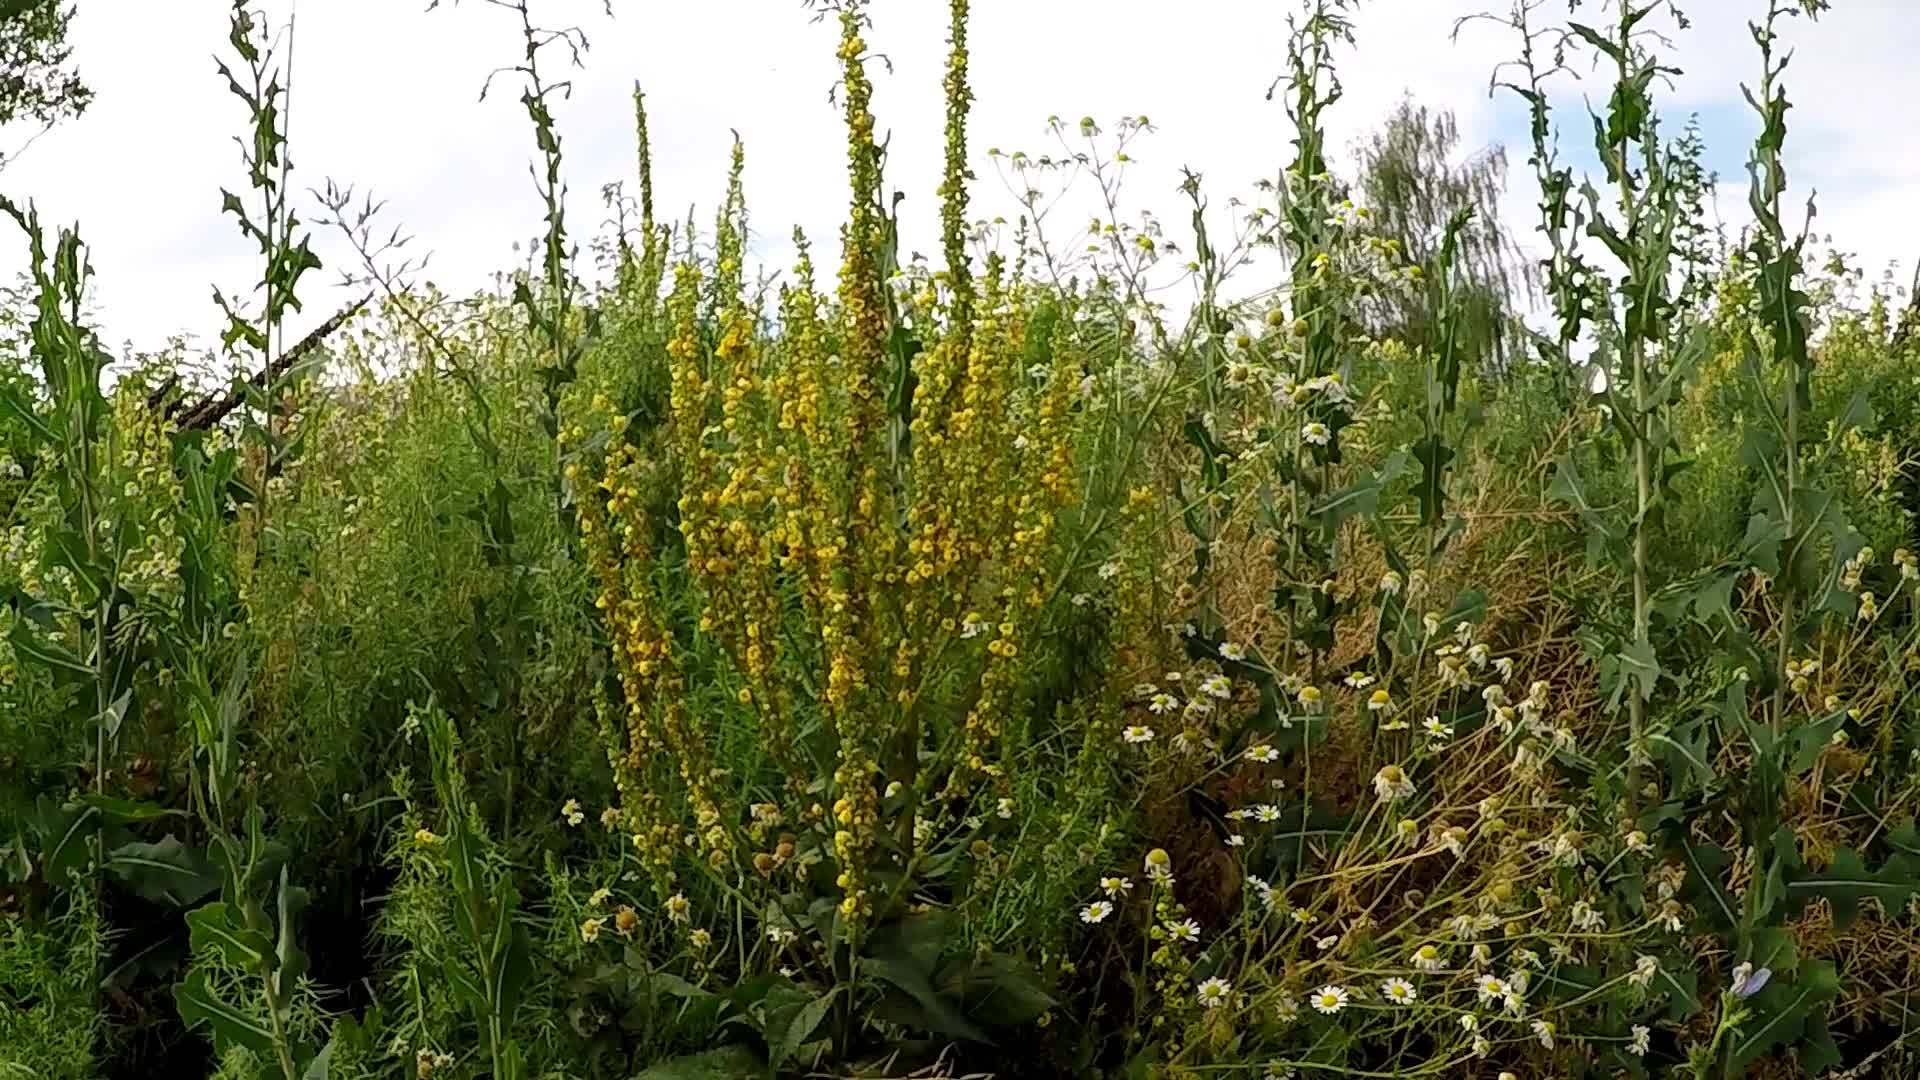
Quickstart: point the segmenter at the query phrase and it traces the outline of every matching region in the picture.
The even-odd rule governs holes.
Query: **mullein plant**
[[[943,895],[955,908],[995,881],[994,808],[1012,805],[1011,756],[1027,751],[1027,682],[1066,576],[1061,517],[1077,496],[1073,430],[1083,367],[1064,312],[1039,307],[1032,288],[999,257],[975,273],[965,248],[966,3],[954,2],[942,248],[954,262],[926,282],[918,301],[896,307],[883,274],[890,225],[882,209],[864,4],[841,4],[837,16],[851,198],[836,292],[820,292],[807,243],[779,304],[780,338],[770,340],[743,291],[743,152],[737,149],[710,267],[686,259],[674,268],[668,311],[669,418],[650,437],[602,397],[598,422],[585,429],[568,473],[613,652],[619,695],[602,713],[620,804],[607,815],[671,912],[685,913],[689,872],[735,912],[762,920],[765,944],[736,942],[743,963],[765,966],[815,947],[828,990],[816,1014],[843,1050],[865,1022],[858,996],[881,986],[939,1012],[925,981],[946,950],[900,952],[903,939],[949,923],[922,898]],[[750,719],[760,764],[748,775],[718,768],[716,723],[733,714]],[[649,511],[661,491],[672,492],[673,529],[663,532]]]

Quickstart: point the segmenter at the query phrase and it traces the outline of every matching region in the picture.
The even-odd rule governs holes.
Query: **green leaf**
[[[1836,850],[1830,864],[1824,871],[1800,873],[1790,870],[1786,887],[1787,896],[1799,907],[1816,897],[1825,897],[1831,906],[1836,926],[1845,927],[1857,917],[1860,901],[1868,899],[1878,900],[1884,911],[1898,913],[1920,885],[1913,861],[1904,854],[1894,854],[1875,872],[1869,872],[1859,854],[1847,847]]]
[[[258,972],[274,957],[273,944],[264,934],[235,924],[228,903],[218,900],[187,914],[192,947],[196,951],[208,950],[217,952],[232,966],[251,972]]]
[[[837,985],[831,990],[814,998],[796,1012],[776,1042],[771,1045],[773,1063],[777,1065],[794,1057],[805,1044],[811,1041],[815,1032],[826,1018],[833,1002],[843,987]]]
[[[220,887],[220,876],[212,867],[203,852],[186,847],[172,834],[155,843],[131,842],[112,849],[107,855],[107,870],[128,884],[134,893],[147,900],[167,903],[177,907],[187,907],[203,899]]]
[[[745,1045],[734,1044],[725,1047],[674,1058],[655,1064],[636,1075],[633,1080],[743,1080],[750,1077],[767,1077],[772,1075],[772,1070]]]
[[[1840,983],[1835,969],[1830,962],[1820,961],[1802,966],[1798,977],[1788,986],[1777,978],[1748,1003],[1754,1014],[1731,1042],[1728,1053],[1735,1074],[1775,1045],[1792,1045],[1802,1037],[1814,1009],[1837,996]]]
[[[190,1029],[204,1023],[211,1029],[216,1047],[223,1052],[229,1047],[240,1046],[262,1055],[272,1054],[275,1044],[272,1029],[246,1011],[227,1002],[212,991],[208,984],[208,976],[206,970],[195,970],[173,988],[175,1004],[181,1018]]]

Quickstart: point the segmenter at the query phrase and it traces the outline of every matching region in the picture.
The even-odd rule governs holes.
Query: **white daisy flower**
[[[1419,995],[1412,984],[1403,978],[1393,977],[1381,983],[1381,992],[1384,999],[1393,1004],[1400,1005],[1408,1005],[1415,1001]]]
[[[1390,802],[1411,797],[1415,792],[1415,786],[1404,770],[1397,764],[1389,764],[1382,767],[1373,778],[1373,783],[1378,799],[1383,802]]]
[[[1225,1004],[1230,997],[1231,985],[1227,980],[1217,977],[1212,977],[1201,982],[1196,989],[1196,999],[1203,1008],[1212,1009]]]
[[[1098,924],[1104,921],[1112,914],[1113,906],[1109,901],[1099,900],[1088,904],[1081,910],[1080,917],[1082,922],[1088,924]]]
[[[1311,1003],[1316,1011],[1329,1015],[1336,1014],[1347,1005],[1350,996],[1347,988],[1329,984],[1314,992],[1311,998]]]

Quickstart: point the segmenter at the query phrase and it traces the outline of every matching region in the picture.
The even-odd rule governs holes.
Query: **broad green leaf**
[[[1786,887],[1787,894],[1799,907],[1815,897],[1825,897],[1831,906],[1835,924],[1843,928],[1857,917],[1861,900],[1878,900],[1883,909],[1891,913],[1900,911],[1920,885],[1920,877],[1911,858],[1902,854],[1891,856],[1878,871],[1869,871],[1858,853],[1847,847],[1836,850],[1829,866],[1823,871],[1790,871]]]
[[[773,1063],[778,1064],[793,1058],[806,1043],[810,1042],[827,1015],[842,987],[836,985],[832,990],[816,997],[797,1011],[771,1047]]]
[[[197,903],[219,888],[221,881],[202,851],[187,847],[171,834],[154,843],[132,842],[116,847],[107,853],[107,870],[129,885],[134,893],[148,900],[184,907]]]
[[[1815,1009],[1837,996],[1840,983],[1833,965],[1825,960],[1801,966],[1798,977],[1789,984],[1778,978],[1748,1002],[1754,1014],[1732,1039],[1728,1051],[1729,1061],[1736,1073],[1775,1045],[1794,1043],[1801,1038]]]
[[[217,1049],[238,1045],[261,1055],[273,1054],[275,1042],[272,1029],[267,1023],[218,996],[208,985],[208,976],[205,970],[195,970],[182,982],[175,985],[173,995],[179,1015],[189,1028],[205,1024],[211,1029]]]
[[[187,914],[192,947],[196,951],[211,950],[219,953],[228,964],[249,972],[261,972],[263,964],[270,964],[275,957],[272,942],[263,934],[236,924],[226,901],[215,901]]]

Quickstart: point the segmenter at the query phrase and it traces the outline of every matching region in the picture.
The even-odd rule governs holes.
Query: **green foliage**
[[[1814,255],[1782,211],[1788,110],[1777,24],[1824,6],[1773,1],[1759,23],[1751,230],[1730,244],[1699,227],[1711,183],[1699,129],[1665,134],[1663,38],[1686,28],[1671,4],[1621,0],[1610,24],[1541,25],[1538,3],[1504,18],[1523,55],[1500,79],[1529,114],[1549,322],[1514,339],[1527,280],[1498,218],[1501,159],[1455,164],[1451,120],[1408,103],[1343,179],[1326,148],[1354,6],[1308,0],[1292,23],[1280,93],[1293,139],[1286,168],[1222,229],[1199,175],[1186,176],[1191,241],[1120,209],[1120,177],[1147,118],[1049,124],[1066,157],[994,154],[1025,190],[1009,237],[970,225],[968,3],[951,2],[938,270],[901,248],[903,201],[884,202],[866,4],[837,7],[850,203],[836,289],[818,287],[808,246],[784,287],[755,286],[739,143],[709,236],[655,221],[645,100],[635,91],[639,201],[612,192],[599,281],[578,278],[550,59],[586,48],[519,0],[493,0],[519,23],[519,98],[531,128],[543,234],[527,269],[472,297],[442,296],[372,227],[380,204],[332,181],[318,194],[373,300],[316,350],[281,340],[314,257],[290,196],[283,78],[258,15],[236,4],[222,77],[245,107],[246,186],[224,202],[262,257],[251,299],[220,294],[240,414],[202,426],[179,399],[180,350],[117,365],[88,327],[86,248],[12,202],[30,267],[0,332],[0,1074],[553,1078],[952,1074],[1780,1075],[1856,1063],[1910,1021],[1904,953],[1920,888],[1912,762],[1920,751],[1920,560],[1912,554],[1920,354],[1896,295]],[[1583,184],[1555,147],[1548,85],[1602,59],[1594,138],[1604,175]],[[1039,176],[1087,177],[1103,207],[1082,244],[1049,235]],[[1196,300],[1182,325],[1154,297],[1183,242]]]

